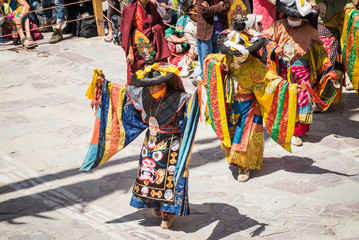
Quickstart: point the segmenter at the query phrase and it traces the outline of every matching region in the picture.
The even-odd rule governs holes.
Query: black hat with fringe
[[[152,65],[147,66],[143,69],[139,70],[134,74],[132,75],[131,80],[132,84],[138,87],[148,87],[158,85],[165,82],[167,86],[171,88],[181,90],[185,90],[181,79],[179,76],[180,74],[178,69],[175,65],[166,63],[156,63]]]
[[[318,21],[319,11],[318,9],[314,9],[306,0],[277,0],[276,2],[276,6],[277,10],[283,14],[283,15],[301,19],[308,20],[311,25],[313,25],[313,27],[317,28]]]

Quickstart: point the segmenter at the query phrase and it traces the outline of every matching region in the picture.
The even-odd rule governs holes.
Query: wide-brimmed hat
[[[308,20],[316,29],[318,22],[319,10],[312,7],[310,3],[309,3],[305,0],[277,0],[276,3],[276,7],[278,11],[287,16],[293,17],[294,18],[298,18]]]
[[[138,87],[147,87],[157,85],[162,83],[166,83],[166,85],[172,88],[179,90],[184,90],[182,81],[180,77],[180,73],[176,65],[165,63],[154,63],[153,65],[147,66],[143,69],[139,70],[134,74],[132,75],[131,80],[132,84]]]
[[[259,50],[263,43],[264,38],[260,37],[256,41],[252,42],[250,42],[249,37],[245,34],[242,32],[240,32],[232,30],[225,30],[225,31],[219,34],[217,39],[217,43],[220,51],[224,54],[234,55],[238,56],[243,55],[247,55],[252,54]]]

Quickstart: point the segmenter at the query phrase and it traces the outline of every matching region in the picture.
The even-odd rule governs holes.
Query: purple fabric
[[[224,31],[224,27],[219,18],[218,17],[214,17],[214,19],[213,28],[214,32],[220,32]]]
[[[219,17],[218,16],[214,16],[213,29],[214,32],[220,32],[224,31],[224,27]],[[219,1],[217,0],[213,0],[213,5],[217,4]]]

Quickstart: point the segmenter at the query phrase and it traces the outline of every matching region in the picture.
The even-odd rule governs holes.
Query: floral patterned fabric
[[[299,90],[297,97],[297,111],[298,117],[300,122],[310,124],[312,121],[313,106],[312,108],[313,103],[308,90],[304,87]],[[302,58],[294,61],[291,66],[292,82],[296,83],[300,86],[304,86],[305,82],[311,84],[310,75],[310,65],[308,59]],[[279,73],[282,78],[287,79],[288,72],[288,68],[286,63],[282,59],[280,62],[280,68]]]

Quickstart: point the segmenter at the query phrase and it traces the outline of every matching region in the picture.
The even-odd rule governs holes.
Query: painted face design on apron
[[[161,167],[156,165],[163,165],[160,163],[163,158],[164,154],[168,148],[167,143],[163,142],[159,142],[157,145],[155,140],[151,135],[148,140],[147,145],[148,146],[144,145],[143,146],[141,153],[141,159],[142,157],[141,163],[142,163],[138,170],[138,179],[141,181],[147,181],[153,184],[154,183],[160,178],[160,175],[157,170],[155,170]]]
[[[133,189],[133,193],[138,196],[150,199],[154,199],[166,202],[173,202],[175,189],[174,180],[174,176],[176,169],[176,165],[181,143],[181,134],[179,133],[174,134],[168,133],[161,133],[154,136],[150,134],[150,130],[148,129],[141,152],[139,161],[139,165],[137,173],[136,182]]]

